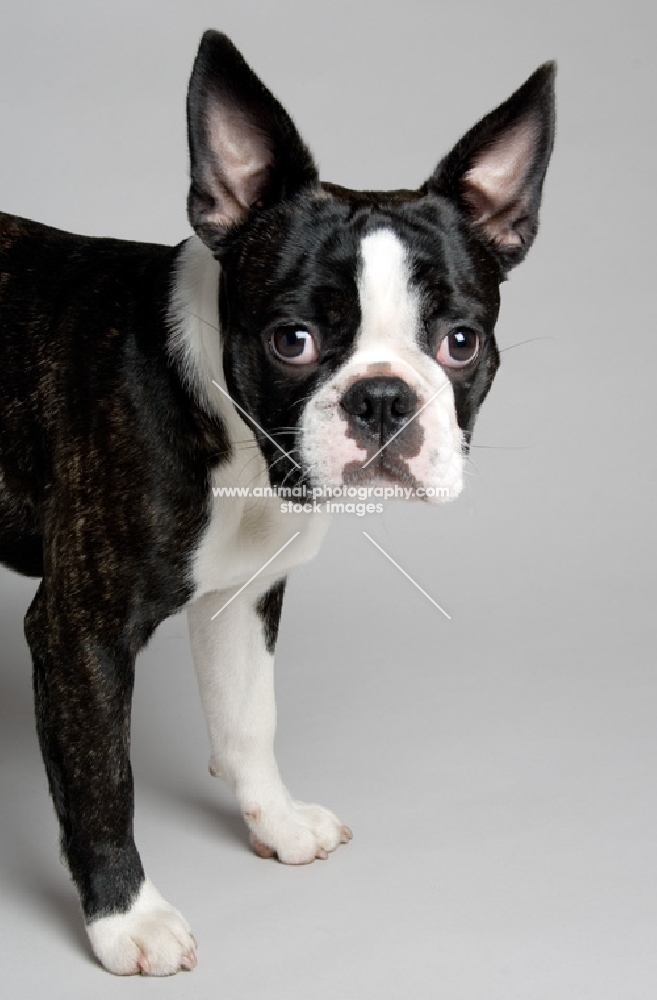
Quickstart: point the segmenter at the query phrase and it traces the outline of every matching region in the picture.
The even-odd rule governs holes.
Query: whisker
[[[467,461],[471,464],[478,478],[482,478],[481,472],[476,464],[469,454],[465,456]]]
[[[284,487],[291,474],[295,471],[292,467],[286,474],[282,480],[281,487]],[[299,479],[299,485],[303,484],[307,477],[307,473],[303,472],[302,473]]]
[[[203,323],[220,334],[222,333],[221,329],[202,317],[201,317],[194,313],[190,312],[189,311],[188,315]]]
[[[275,465],[282,461],[283,459],[289,456],[285,454],[282,454],[277,457],[271,462],[265,465],[265,472],[268,473],[273,469]],[[261,474],[261,470],[257,470],[259,471],[244,485],[248,488]],[[250,459],[249,462],[243,467],[246,469],[250,463],[259,457],[257,455]],[[286,475],[284,481],[289,475],[295,471],[295,467],[293,466]],[[293,456],[295,449],[289,452],[289,455]],[[262,455],[260,457],[264,459]]]
[[[515,348],[521,346],[534,342],[544,340],[555,340],[556,338],[546,335],[540,336],[527,339],[508,346],[499,350],[499,353],[503,353],[510,350]]]
[[[270,471],[278,464],[284,459],[288,457],[288,455],[280,455],[271,462],[268,466],[268,470]],[[292,454],[291,452],[287,454]]]
[[[487,450],[531,450],[533,446],[532,445],[518,446],[507,446],[485,445],[477,445],[471,444],[470,447],[475,448]]]

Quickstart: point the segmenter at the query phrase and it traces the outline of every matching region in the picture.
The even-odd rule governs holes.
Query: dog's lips
[[[378,485],[395,484],[408,485],[408,477],[403,477],[400,475],[396,475],[384,469],[370,469],[369,467],[364,469],[360,466],[353,470],[346,469],[343,478],[342,485],[348,486],[357,484]]]
[[[357,461],[348,463],[343,469],[343,485],[360,485],[377,486],[396,485],[415,488],[419,485],[403,462],[390,461],[383,453],[370,464],[364,465]]]

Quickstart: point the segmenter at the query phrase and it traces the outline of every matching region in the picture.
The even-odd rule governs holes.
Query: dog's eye
[[[442,339],[437,354],[437,361],[443,366],[449,368],[456,368],[463,367],[471,363],[478,354],[480,346],[480,336],[476,332],[464,327],[460,327],[453,330]]]
[[[305,365],[314,362],[319,354],[315,340],[310,332],[302,328],[289,326],[279,328],[272,333],[269,342],[270,350],[276,358],[290,364],[299,365]]]

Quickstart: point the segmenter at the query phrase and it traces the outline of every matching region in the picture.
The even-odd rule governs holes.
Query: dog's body
[[[135,656],[161,621],[187,606],[193,652],[212,745],[211,769],[231,782],[258,852],[293,864],[324,857],[352,834],[329,810],[294,802],[281,781],[273,754],[275,715],[272,665],[286,574],[317,551],[327,526],[326,515],[282,513],[280,503],[249,497],[217,498],[218,487],[400,483],[459,494],[464,454],[478,409],[499,364],[493,331],[499,305],[499,283],[524,254],[536,233],[538,206],[553,137],[552,66],[540,68],[514,96],[470,131],[418,192],[358,193],[320,183],[312,160],[284,111],[222,35],[205,35],[191,80],[188,108],[191,158],[190,219],[197,234],[177,248],[77,237],[11,216],[0,216],[0,399],[0,561],[22,573],[44,577],[26,617],[26,635],[33,655],[37,726],[67,861],[79,891],[91,942],[102,963],[113,972],[168,974],[196,964],[189,926],[146,879],[132,836],[133,793],[129,757],[129,718]]]

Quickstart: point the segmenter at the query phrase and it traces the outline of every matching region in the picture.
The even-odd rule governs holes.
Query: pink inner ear
[[[205,220],[222,226],[234,224],[242,220],[251,206],[259,200],[267,184],[273,156],[265,135],[238,109],[211,100],[207,109],[207,127],[208,145],[212,155],[210,162],[206,166],[206,188],[214,197],[214,206],[204,213]]]
[[[527,213],[529,192],[527,186],[538,138],[538,128],[535,119],[527,119],[505,133],[502,137],[480,152],[463,178],[463,196],[472,213],[473,221],[482,227],[488,235],[500,245],[515,246],[522,244],[522,238],[512,227]]]

